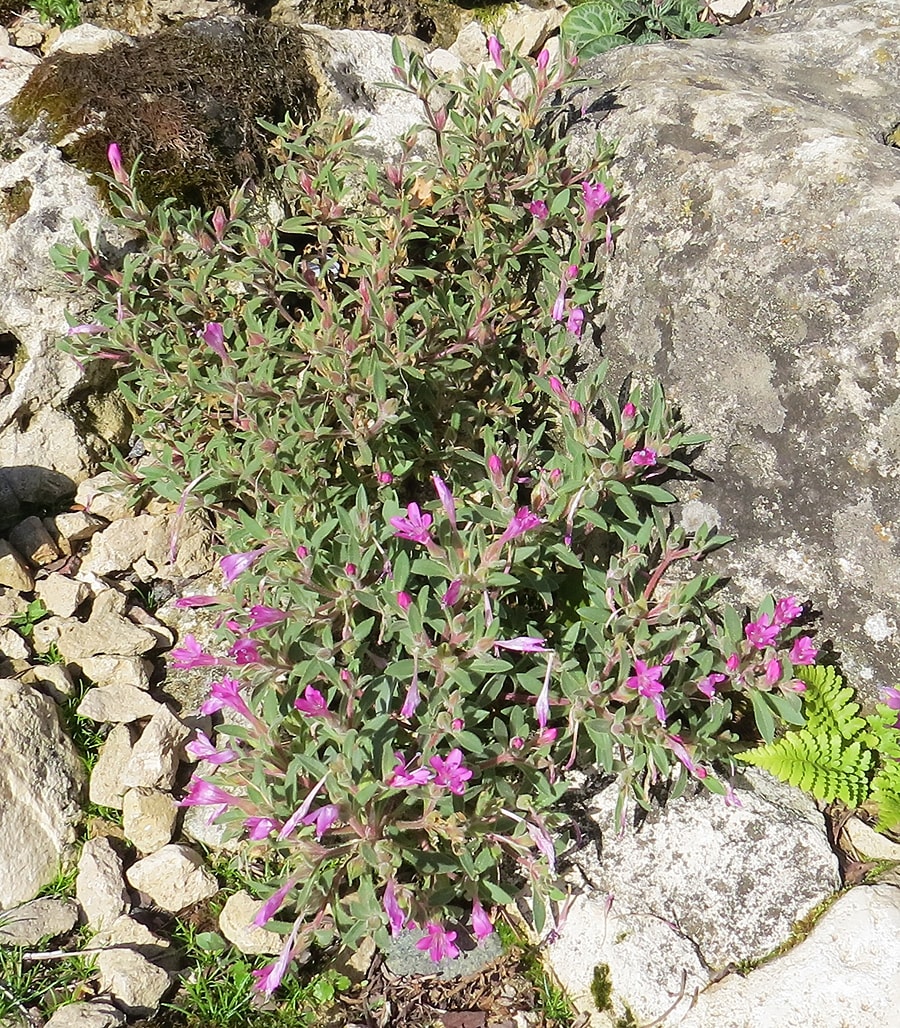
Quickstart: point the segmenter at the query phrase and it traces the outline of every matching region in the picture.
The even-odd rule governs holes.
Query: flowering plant
[[[765,604],[750,623],[713,600],[713,577],[675,573],[725,541],[703,528],[690,539],[664,515],[668,478],[685,472],[699,437],[689,435],[659,389],[615,400],[604,392],[604,367],[565,380],[577,340],[596,304],[603,260],[612,247],[614,202],[602,145],[592,166],[575,171],[566,164],[564,105],[550,102],[570,85],[572,68],[508,57],[492,40],[492,63],[461,85],[434,82],[416,59],[395,51],[398,79],[422,104],[431,158],[414,160],[414,133],[382,175],[354,152],[357,127],[320,123],[274,131],[287,215],[271,229],[250,224],[239,196],[228,214],[145,208],[117,150],[110,152],[123,224],[147,237],[146,250],[114,263],[82,232],[83,251],[60,260],[68,275],[96,290],[100,303],[89,331],[72,330],[78,352],[115,362],[155,462],[127,471],[134,481],[173,499],[213,508],[226,539],[221,656],[206,651],[189,635],[170,656],[175,667],[211,667],[216,678],[204,712],[231,711],[216,741],[198,736],[190,751],[202,764],[183,803],[207,806],[268,870],[257,924],[285,916],[285,953],[258,977],[265,993],[277,987],[292,954],[312,942],[377,940],[416,925],[432,958],[454,957],[467,936],[479,942],[492,932],[492,909],[527,887],[539,931],[565,895],[556,878],[556,853],[568,830],[559,806],[569,768],[597,763],[647,803],[653,783],[674,774],[676,791],[693,779],[735,801],[711,764],[732,754],[750,716],[768,739],[778,718],[797,721],[799,705],[791,663],[809,663],[816,654],[807,636],[796,640],[799,605],[791,598]],[[184,605],[216,603],[203,596],[183,598]]]

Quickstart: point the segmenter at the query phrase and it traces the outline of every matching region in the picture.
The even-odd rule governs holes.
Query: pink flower
[[[504,67],[502,59],[501,46],[499,40],[495,35],[491,35],[488,40],[488,52],[495,66],[498,70],[503,71]]]
[[[279,822],[271,818],[258,816],[248,817],[244,822],[244,826],[248,831],[248,838],[257,841],[265,839],[274,831],[281,827]]]
[[[338,818],[340,813],[339,807],[334,804],[327,804],[301,818],[304,825],[315,825],[315,835],[317,840],[321,840],[322,836],[328,831]]]
[[[515,750],[521,750],[524,746],[524,738],[516,736],[510,739],[510,744],[511,748]]]
[[[725,805],[738,808],[744,806],[732,786],[726,783],[725,788]]]
[[[493,454],[488,459],[487,464],[488,470],[491,477],[495,482],[499,479],[501,479],[503,474],[503,467],[500,459],[497,455]]]
[[[302,698],[297,698],[294,702],[295,709],[308,716],[315,717],[327,717],[329,714],[328,706],[322,693],[311,685],[307,685]]]
[[[508,640],[494,640],[493,647],[520,652],[544,652],[546,647],[545,640],[539,637],[518,637]]]
[[[584,181],[582,185],[583,197],[586,210],[589,216],[592,217],[599,210],[608,203],[611,198],[611,194],[604,184]]]
[[[535,713],[539,728],[543,731],[546,727],[549,716],[549,672],[544,681],[542,688],[538,696],[535,707]]]
[[[258,645],[255,641],[247,637],[242,637],[237,640],[229,650],[229,655],[233,657],[235,661],[238,665],[244,665],[254,663],[261,663],[262,659]]]
[[[197,761],[204,760],[208,763],[215,765],[220,765],[237,759],[238,754],[229,748],[218,750],[203,732],[197,731],[195,739],[186,746],[185,750],[192,759]]]
[[[284,824],[281,829],[278,836],[279,840],[283,840],[289,837],[297,826],[303,821],[310,809],[314,800],[323,787],[327,777],[326,772],[310,790],[299,807],[293,813]]]
[[[393,483],[394,477],[392,473],[385,471],[378,473],[377,478],[378,483],[382,485],[389,485]]]
[[[461,718],[454,718],[451,722],[451,727],[453,731],[460,731],[464,728],[465,724],[464,720]]]
[[[383,897],[383,906],[387,916],[392,936],[397,936],[405,926],[407,922],[406,916],[400,907],[396,895],[396,886],[393,878],[390,878],[386,885]]]
[[[200,334],[204,341],[214,353],[224,360],[231,360],[224,342],[224,330],[222,325],[217,322],[207,322]]]
[[[108,160],[115,179],[122,185],[129,185],[129,177],[123,166],[120,148],[117,143],[111,142],[108,147],[107,154]]]
[[[624,405],[621,412],[623,419],[630,419],[634,418],[637,412],[635,405],[629,402]]]
[[[280,985],[292,957],[300,922],[296,921],[290,935],[286,941],[277,961],[251,973],[255,979],[254,988],[268,999]]]
[[[479,901],[477,897],[473,899],[471,920],[473,932],[479,943],[493,933],[494,929],[492,922]]]
[[[732,653],[726,660],[726,669],[732,673],[738,669],[740,665],[740,656],[736,653]]]
[[[769,615],[763,613],[757,621],[749,623],[745,628],[745,636],[752,646],[758,649],[763,649],[774,643],[780,631],[780,626],[774,623]]]
[[[503,544],[541,526],[542,521],[530,508],[522,507],[513,516],[500,538],[498,543]]]
[[[550,57],[550,53],[547,48],[543,48],[538,54],[536,63],[539,70],[544,71],[548,66]]]
[[[455,530],[457,526],[455,501],[451,491],[442,478],[433,472],[432,479],[438,497],[451,525]]]
[[[218,786],[194,775],[190,781],[187,794],[177,804],[184,807],[191,806],[219,806],[224,808],[239,804],[239,799]]]
[[[266,605],[253,605],[250,609],[251,620],[248,626],[248,631],[253,631],[273,625],[287,619],[289,615],[287,613]]]
[[[526,828],[529,835],[539,851],[547,860],[551,873],[555,873],[556,865],[556,854],[554,845],[551,838],[546,830],[540,825],[530,822],[526,822]]]
[[[172,666],[176,668],[191,669],[201,667],[212,667],[221,663],[220,659],[205,652],[192,634],[187,634],[183,640],[183,645],[170,651],[170,659]]]
[[[781,679],[783,671],[781,663],[779,660],[773,658],[766,664],[765,680],[767,685],[771,686],[775,684]]]
[[[656,465],[657,461],[657,453],[652,449],[648,448],[644,448],[634,452],[630,459],[632,464],[636,466],[651,467]]]
[[[552,744],[556,739],[559,731],[555,728],[545,728],[535,737],[535,745],[540,746]]]
[[[221,241],[224,235],[226,227],[228,223],[224,210],[221,206],[218,205],[212,217],[212,224],[214,231],[217,240]]]
[[[399,763],[393,768],[391,776],[386,785],[391,788],[404,788],[423,785],[431,781],[435,776],[433,772],[427,768],[420,767],[410,771],[409,766],[415,760],[421,760],[421,754],[417,755],[408,762],[404,761],[402,752],[396,752],[395,756]]]
[[[554,322],[561,322],[565,316],[565,306],[566,288],[564,284],[559,290],[551,310],[551,317]]]
[[[546,220],[549,215],[548,207],[545,201],[541,200],[534,200],[525,205],[525,209],[529,211],[537,220]]]
[[[71,326],[67,330],[66,334],[70,337],[77,336],[94,336],[106,333],[110,329],[100,323],[87,323]]]
[[[293,888],[296,883],[296,879],[290,878],[262,904],[252,922],[257,927],[261,928],[266,925],[282,906],[288,894]]]
[[[448,754],[446,759],[436,755],[430,759],[429,763],[435,772],[434,782],[435,786],[448,788],[456,795],[463,795],[465,788],[465,783],[473,777],[473,772],[462,765],[463,755],[460,749],[454,748]]]
[[[250,567],[266,552],[266,548],[262,547],[255,550],[229,555],[220,559],[219,563],[225,582],[230,583],[234,581],[246,570]]]
[[[238,681],[226,675],[222,680],[212,683],[210,698],[200,708],[201,714],[212,714],[226,707],[230,708],[249,720],[254,720],[252,713],[240,693],[241,686]]]
[[[567,399],[567,394],[560,380],[557,376],[550,376],[548,381],[551,391],[557,396],[562,399]]]
[[[412,598],[409,593],[403,591],[398,592],[396,597],[398,604],[403,611],[407,611],[412,603]]]
[[[672,735],[668,737],[668,743],[669,747],[678,759],[687,769],[692,774],[699,779],[705,778],[708,772],[701,766],[694,763],[680,736]]]
[[[442,597],[440,602],[444,607],[451,608],[458,602],[460,596],[462,583],[460,579],[455,579],[449,586]]]
[[[778,600],[775,607],[774,617],[773,619],[774,623],[782,627],[789,625],[802,613],[802,607],[792,595]]]
[[[794,641],[789,657],[793,664],[802,665],[810,665],[814,663],[816,659],[818,651],[809,636],[802,636]]]
[[[177,609],[189,609],[213,605],[218,602],[217,598],[212,596],[192,595],[182,597],[175,601],[174,606]]]
[[[582,308],[576,307],[570,310],[566,326],[566,330],[573,335],[580,336],[585,318],[585,314]]]
[[[649,666],[644,660],[635,659],[635,675],[628,678],[625,683],[625,687],[636,689],[640,696],[650,699],[654,706],[659,722],[665,723],[667,715],[659,696],[665,690],[660,678],[665,669],[664,665]]]
[[[396,516],[389,519],[389,523],[395,530],[395,535],[399,538],[405,539],[427,545],[432,542],[429,529],[432,523],[432,517],[428,514],[422,514],[417,503],[410,503],[407,507],[407,517]]]
[[[434,922],[430,922],[425,925],[424,930],[426,934],[415,944],[419,950],[428,951],[431,958],[435,963],[445,959],[455,960],[459,955],[459,950],[455,944],[456,932],[447,932],[441,925]]]
[[[709,698],[712,699],[715,694],[717,685],[727,679],[726,675],[714,672],[706,676],[697,682],[697,687],[699,691]]]
[[[418,687],[418,675],[414,674],[407,691],[403,705],[400,711],[400,716],[405,719],[409,719],[413,717],[420,703],[421,699]]]

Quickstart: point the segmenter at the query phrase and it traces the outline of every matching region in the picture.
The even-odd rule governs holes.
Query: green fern
[[[853,702],[854,690],[848,686],[843,686],[843,681],[833,667],[812,666],[800,668],[795,676],[807,685],[803,697],[803,712],[807,722],[806,728],[813,736],[838,735],[847,740],[855,739],[866,729],[867,723],[864,719],[856,716],[860,708],[858,703]]]
[[[900,763],[890,761],[881,767],[873,779],[871,787],[871,798],[877,807],[878,815],[876,830],[882,832],[893,831],[900,827]]]
[[[785,734],[780,740],[739,755],[739,759],[765,769],[781,779],[810,793],[818,799],[829,803],[839,798],[849,807],[859,807],[869,795],[869,773],[874,755],[859,742],[848,743],[840,734],[813,734],[808,728]]]

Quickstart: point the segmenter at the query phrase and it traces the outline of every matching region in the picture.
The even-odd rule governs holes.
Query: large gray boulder
[[[576,129],[573,158],[598,128],[618,146],[614,171],[621,185],[623,230],[609,269],[600,348],[611,364],[611,384],[617,387],[631,370],[641,379],[658,376],[693,428],[711,435],[699,465],[711,478],[684,488],[683,520],[692,527],[707,519],[738,540],[715,560],[740,599],[754,604],[768,590],[809,599],[822,613],[820,639],[832,639],[856,681],[884,685],[895,681],[900,620],[900,384],[900,306],[896,300],[900,259],[900,151],[884,141],[900,120],[900,20],[895,7],[880,0],[799,0],[791,8],[710,39],[617,49],[589,63],[583,71],[598,80],[594,105]]]

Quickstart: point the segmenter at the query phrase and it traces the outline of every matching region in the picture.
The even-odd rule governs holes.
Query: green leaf
[[[767,695],[751,688],[749,693],[758,730],[763,739],[768,743],[772,743],[775,736],[775,720],[771,709],[767,701]]]

